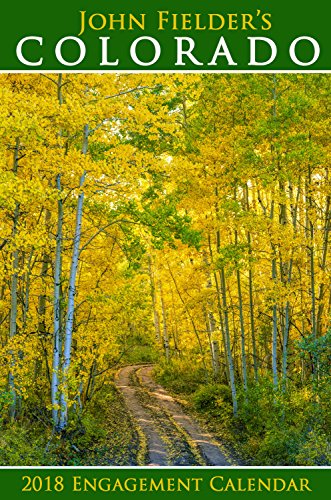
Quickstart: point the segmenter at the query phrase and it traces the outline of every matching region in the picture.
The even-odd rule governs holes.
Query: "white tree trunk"
[[[52,401],[52,414],[54,427],[57,428],[58,424],[59,391],[59,377],[61,348],[61,286],[62,264],[62,247],[63,207],[63,203],[59,196],[58,205],[58,215],[56,241],[55,263],[54,278],[54,327],[53,350],[53,364],[51,389]],[[61,189],[61,179],[59,173],[56,180],[56,185],[60,197]]]
[[[233,358],[231,349],[231,345],[229,325],[228,313],[226,291],[226,285],[224,268],[221,268],[220,273],[221,283],[222,303],[224,311],[224,318],[225,340],[225,344],[226,354],[228,362],[230,382],[231,394],[232,392],[233,412],[234,416],[237,416],[238,407],[236,390],[234,369]]]
[[[158,343],[160,340],[160,327],[159,314],[157,308],[157,301],[154,276],[152,265],[152,259],[150,255],[148,257],[148,263],[150,282],[151,290],[151,294],[153,310],[155,334],[155,336]]]
[[[212,364],[214,376],[216,380],[219,378],[220,370],[220,363],[219,359],[220,355],[219,350],[219,345],[218,341],[215,339],[211,341],[212,359]]]
[[[63,357],[62,370],[62,383],[63,389],[61,395],[61,411],[60,416],[59,429],[62,430],[66,427],[68,416],[68,373],[71,361],[71,353],[73,326],[75,307],[76,279],[79,260],[82,222],[83,213],[84,193],[82,187],[85,181],[86,173],[84,171],[80,179],[80,186],[81,190],[78,197],[77,206],[75,232],[73,243],[73,251],[70,272],[68,295],[68,300],[65,330],[65,336]],[[82,154],[86,155],[88,150],[88,144],[89,128],[86,124],[84,128]]]
[[[272,362],[273,384],[275,389],[279,388],[278,387],[278,383],[277,362],[277,336],[278,332],[277,327],[277,304],[275,303],[273,304],[272,313]],[[276,262],[276,258],[274,257],[272,261],[272,277],[274,283],[277,279]]]
[[[246,392],[248,387],[247,380],[247,373],[246,350],[245,327],[244,322],[243,305],[242,301],[241,282],[240,272],[237,268],[237,283],[238,291],[239,313],[240,319],[241,339],[242,369],[243,383],[244,389]]]
[[[169,340],[167,323],[166,310],[163,293],[161,281],[159,281],[159,285],[161,301],[162,316],[163,326],[163,339],[165,356],[167,361],[169,361],[170,357],[170,353]]]

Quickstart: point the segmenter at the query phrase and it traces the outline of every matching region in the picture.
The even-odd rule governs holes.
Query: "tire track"
[[[137,422],[147,439],[148,455],[148,465],[167,465],[167,452],[165,443],[156,429],[151,414],[142,406],[138,397],[136,388],[131,384],[131,375],[136,371],[137,367],[135,366],[128,366],[121,369],[117,374],[115,382],[118,388],[122,391],[125,402],[130,412]]]
[[[225,466],[230,464],[210,434],[203,430],[191,417],[184,413],[182,408],[165,390],[151,378],[152,366],[131,365],[119,370],[115,381],[118,388],[122,391],[126,405],[144,434],[147,442],[148,465],[199,465],[203,464],[219,466]],[[177,450],[181,453],[181,460],[177,463],[171,450]]]

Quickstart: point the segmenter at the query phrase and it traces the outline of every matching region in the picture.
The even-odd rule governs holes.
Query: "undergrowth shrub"
[[[308,433],[306,439],[302,442],[296,457],[296,465],[313,466],[327,466],[331,464],[331,442],[330,435],[328,436],[320,429],[314,429]]]
[[[86,407],[81,418],[81,432],[73,436],[71,441],[74,445],[74,452],[70,449],[67,457],[62,457],[67,465],[137,465],[138,439],[137,433],[131,418],[127,412],[122,397],[113,384],[111,383],[102,387],[100,391],[95,394],[92,400]],[[73,429],[78,428],[78,424],[74,424]],[[75,448],[79,450],[77,454]]]
[[[155,370],[156,377],[161,384],[177,393],[184,395],[191,406],[203,419],[210,430],[229,445],[238,457],[246,464],[268,466],[331,465],[331,417],[330,413],[331,387],[327,380],[318,380],[318,391],[310,386],[299,387],[294,383],[289,381],[285,391],[281,386],[275,391],[272,381],[266,378],[260,379],[258,383],[251,381],[247,391],[237,385],[238,416],[233,418],[231,392],[228,386],[215,383],[204,383],[204,373],[202,369],[186,360],[175,360],[168,364],[163,364]]]
[[[0,436],[0,465],[9,466],[31,466],[44,465],[69,466],[103,465],[107,466],[120,465],[137,465],[138,441],[137,431],[129,414],[128,414],[121,395],[112,383],[100,387],[93,398],[85,407],[81,414],[72,415],[65,431],[62,436],[53,433],[49,415],[45,412],[39,412],[30,401],[25,406],[24,413],[15,424],[10,422],[1,423]]]
[[[224,405],[231,405],[232,400],[230,388],[228,386],[219,384],[209,384],[201,387],[192,395],[192,400],[196,409],[217,412],[224,410]]]
[[[307,387],[299,388],[293,385],[289,384],[286,391],[279,390],[275,391],[270,380],[262,380],[257,384],[250,387],[247,394],[239,390],[239,409],[238,418],[243,428],[242,439],[242,449],[247,458],[255,465],[317,465],[330,463],[330,441],[329,412],[324,404],[319,404],[313,391]]]
[[[0,389],[0,423],[4,417],[5,416],[8,409],[12,403],[13,399],[13,398],[12,394],[8,391],[4,389]]]
[[[47,440],[51,434],[45,435],[45,429],[34,427],[28,427],[24,424],[16,423],[2,429],[0,436],[0,465],[7,466],[22,466],[45,465],[56,465],[56,457],[52,454],[46,451]]]
[[[126,364],[147,363],[154,363],[158,360],[159,356],[159,352],[152,346],[147,344],[145,345],[135,345],[132,349],[127,352],[122,361]]]
[[[154,368],[154,374],[155,378],[160,384],[164,385],[177,394],[191,394],[196,391],[199,386],[206,380],[206,376],[204,368],[201,365],[192,363],[192,361],[187,359],[174,359],[169,362],[170,363],[162,362]]]

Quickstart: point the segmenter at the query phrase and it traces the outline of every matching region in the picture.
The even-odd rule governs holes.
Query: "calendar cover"
[[[253,498],[273,498],[274,494],[325,499],[330,488],[331,444],[331,334],[330,330],[331,292],[330,52],[329,19],[331,9],[326,0],[311,2],[262,0],[150,1],[61,0],[51,5],[38,0],[19,1],[1,5],[0,58],[0,471],[3,498],[88,498],[161,496],[214,498],[223,493],[234,499],[247,492]]]

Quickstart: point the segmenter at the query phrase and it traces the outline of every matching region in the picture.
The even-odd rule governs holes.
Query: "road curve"
[[[152,366],[132,365],[121,368],[118,372],[115,379],[116,385],[123,395],[126,406],[145,436],[147,445],[147,464],[152,466],[195,465],[226,466],[231,465],[209,433],[203,430],[196,421],[185,413],[182,408],[164,388],[156,383],[152,378]]]

